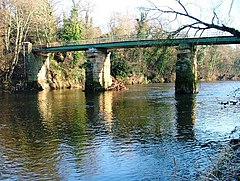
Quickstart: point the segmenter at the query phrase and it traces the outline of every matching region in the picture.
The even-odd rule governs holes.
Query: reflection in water
[[[53,149],[57,157],[55,160],[58,168],[59,176],[64,179],[74,179],[77,175],[72,175],[74,169],[78,170],[82,174],[87,177],[91,177],[99,172],[99,167],[98,163],[102,156],[100,151],[98,150],[102,140],[102,134],[111,131],[112,111],[112,92],[107,92],[95,94],[85,94],[80,90],[72,90],[70,91],[62,90],[56,91],[43,91],[38,94],[38,107],[42,122],[46,130],[49,130],[51,136],[51,140],[56,144]],[[100,136],[99,141],[97,138]]]
[[[40,112],[42,119],[43,117],[43,122],[46,124],[51,124],[51,121],[50,123],[52,116],[53,118],[52,111],[52,97],[49,96],[49,91],[45,90],[38,93],[38,104],[39,114]],[[48,126],[51,127],[53,126]]]
[[[0,124],[0,150],[1,154],[0,165],[0,179],[21,180],[25,180],[26,178],[39,179],[49,178],[56,179],[59,177],[53,173],[57,172],[57,170],[54,165],[55,165],[55,159],[54,154],[55,150],[49,147],[48,140],[47,136],[49,132],[43,127],[38,110],[36,103],[37,102],[35,94],[17,94],[13,95],[8,95],[4,96],[4,100],[0,104],[1,115]]]
[[[222,91],[222,85],[215,83],[215,87],[204,84],[207,89],[194,96],[174,96],[174,84],[160,84],[131,86],[128,91],[116,92],[108,92],[96,94],[86,94],[79,90],[69,90],[43,91],[38,93],[9,95],[0,97],[0,180],[123,180],[196,180],[196,167],[203,171],[209,165],[206,155],[215,154],[216,148],[202,148],[196,142],[201,143],[208,139],[221,140],[232,130],[232,126],[239,126],[239,104],[222,110],[220,104],[217,110],[217,99],[230,90]],[[233,83],[228,81],[227,86],[233,87]],[[227,131],[225,125],[231,125]]]
[[[63,90],[59,90],[57,91],[45,91],[39,92],[38,97],[38,106],[41,117],[42,122],[44,126],[50,133],[48,136],[51,141],[49,143],[52,150],[54,150],[55,162],[55,166],[58,171],[54,173],[63,180],[72,179],[75,177],[72,174],[76,166],[82,162],[84,163],[84,154],[83,150],[91,146],[91,141],[92,137],[87,135],[88,128],[87,124],[86,109],[86,103],[84,95],[81,90],[73,90],[69,91]],[[94,168],[94,164],[92,164],[92,168]]]
[[[176,93],[175,97],[176,101],[176,114],[177,138],[180,140],[190,141],[194,140],[195,135],[194,134],[194,126],[196,118],[196,112],[195,114],[196,104],[196,99],[195,95],[177,95]]]
[[[42,91],[38,93],[38,107],[41,117],[43,124],[46,128],[55,132],[59,132],[59,136],[63,136],[68,133],[73,134],[75,130],[84,131],[86,123],[86,107],[84,94],[80,90],[76,90],[68,91],[60,90],[58,91]]]
[[[85,93],[87,110],[87,114],[89,121],[90,119],[93,124],[94,122],[96,123],[100,121],[104,121],[105,126],[107,127],[109,132],[111,132],[112,114],[113,114],[112,110],[113,92],[111,91],[106,91],[108,92],[96,93],[92,94],[88,93]]]
[[[99,105],[100,110],[99,110],[103,115],[103,119],[109,124],[107,124],[109,127],[109,131],[111,131],[112,114],[112,107],[113,95],[113,91],[108,91],[106,92],[105,92],[101,94],[100,93],[99,102],[100,107]]]

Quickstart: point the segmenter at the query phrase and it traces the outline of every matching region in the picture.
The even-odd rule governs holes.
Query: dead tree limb
[[[205,30],[214,29],[219,30],[223,32],[227,32],[231,34],[236,37],[240,37],[240,31],[236,29],[233,27],[226,26],[225,24],[220,24],[220,20],[215,11],[213,11],[213,16],[210,23],[209,23],[198,18],[190,14],[187,8],[181,1],[182,0],[175,0],[178,4],[181,7],[182,11],[178,11],[176,10],[171,7],[159,7],[152,2],[150,0],[149,3],[151,4],[152,8],[147,8],[144,10],[151,11],[156,11],[161,14],[170,14],[175,16],[174,20],[179,19],[177,18],[183,17],[188,18],[193,23],[186,24],[181,26],[171,33],[172,36],[177,35],[181,32],[186,31],[188,32],[193,29],[195,30],[195,34],[198,34],[196,33],[201,32],[201,35]],[[234,0],[232,0],[230,8],[232,8]],[[231,10],[232,9],[228,10],[231,11]]]

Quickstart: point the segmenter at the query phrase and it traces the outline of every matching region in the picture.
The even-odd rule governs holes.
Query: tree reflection
[[[76,133],[79,134],[85,132],[86,128],[86,119],[85,114],[86,116],[85,100],[84,95],[81,91],[77,90],[73,90],[69,91],[65,90],[60,90],[56,91],[45,91],[39,92],[38,97],[38,106],[42,121],[44,127],[48,129],[59,138],[63,139],[72,138],[74,137]]]
[[[196,105],[196,99],[195,95],[176,95],[175,100],[176,98],[176,120],[177,134],[177,138],[180,140],[189,141],[194,140],[195,136],[194,131],[194,126],[196,117],[195,113]]]
[[[40,179],[47,175],[53,179],[59,179],[58,175],[54,175],[57,171],[57,169],[54,162],[52,161],[54,156],[54,146],[48,149],[48,141],[46,138],[49,133],[48,129],[45,129],[41,121],[41,117],[38,110],[37,101],[37,95],[34,93],[30,93],[26,94],[5,95],[3,99],[0,104],[2,118],[0,120],[0,151],[2,156],[2,160],[0,162],[0,178],[1,180],[1,176],[5,176],[7,178],[13,178],[17,180],[21,179],[21,175],[27,177],[33,177],[33,174]]]

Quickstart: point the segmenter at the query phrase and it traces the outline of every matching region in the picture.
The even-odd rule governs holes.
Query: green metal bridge
[[[38,76],[40,71],[45,71],[43,75],[47,75],[47,67],[44,69],[41,68],[48,65],[44,62],[47,60],[49,61],[49,52],[56,52],[81,51],[87,51],[88,60],[87,63],[90,66],[86,66],[86,74],[85,91],[93,92],[97,91],[106,90],[112,86],[111,69],[110,71],[111,65],[110,56],[111,52],[107,51],[112,49],[127,48],[150,47],[155,46],[159,47],[164,46],[178,46],[179,48],[176,65],[176,69],[175,92],[178,93],[190,94],[197,93],[197,65],[195,56],[191,56],[195,53],[195,49],[191,46],[200,45],[212,45],[235,44],[240,44],[240,37],[237,37],[224,34],[218,35],[215,34],[210,36],[200,37],[192,36],[185,36],[181,35],[170,39],[168,35],[162,36],[162,34],[160,39],[158,35],[151,34],[153,35],[135,35],[118,37],[114,36],[105,38],[100,38],[85,40],[70,42],[56,42],[45,45],[33,46],[28,42],[26,42],[25,48],[27,48],[27,60],[29,63],[29,75],[33,76],[27,81],[37,83],[39,80]],[[35,56],[29,56],[33,52],[40,53]],[[39,59],[43,61],[34,61]],[[48,56],[45,56],[47,52]]]
[[[236,44],[240,44],[240,38],[232,36],[226,36],[220,35],[222,36],[200,37],[178,37],[171,39],[167,37],[161,38],[157,38],[156,36],[148,35],[136,36],[138,35],[133,35],[129,36],[122,36],[103,38],[90,39],[71,42],[57,42],[51,43],[47,45],[39,45],[33,47],[33,52],[55,52],[78,51],[83,51],[88,50],[93,48],[98,49],[108,49],[131,48],[144,47],[161,46],[177,46],[180,44],[204,45],[213,45]]]

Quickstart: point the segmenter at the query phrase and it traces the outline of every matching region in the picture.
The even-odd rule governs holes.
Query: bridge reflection
[[[91,124],[96,124],[102,121],[104,121],[105,126],[108,131],[111,131],[113,112],[112,113],[113,95],[113,91],[107,91],[95,94],[97,93],[91,94],[93,93],[85,93],[86,103],[87,110],[86,111],[88,120],[91,121]]]
[[[176,114],[175,115],[176,123],[172,127],[166,122],[171,122],[172,116],[171,112],[173,111],[174,107],[170,107],[165,103],[161,103],[160,106],[158,102],[154,103],[155,107],[150,109],[148,101],[144,102],[133,99],[125,100],[123,102],[118,100],[120,93],[116,93],[113,91],[108,91],[96,94],[86,93],[85,94],[80,91],[74,92],[79,95],[76,95],[64,92],[63,90],[63,94],[56,94],[53,92],[42,91],[39,95],[38,100],[38,106],[40,114],[43,120],[43,125],[55,132],[67,131],[67,134],[73,134],[78,130],[80,134],[88,134],[88,130],[95,130],[95,136],[102,132],[106,134],[111,133],[115,134],[115,132],[121,135],[130,134],[128,130],[139,129],[145,132],[144,127],[148,127],[154,123],[156,130],[158,126],[160,131],[159,136],[166,132],[168,132],[172,129],[176,129],[176,136],[178,140],[187,141],[191,141],[195,139],[194,126],[196,118],[196,99],[195,95],[175,95],[176,104],[175,105]],[[131,111],[124,107],[126,102],[130,107],[136,107],[135,111],[136,115],[134,116]],[[72,106],[71,108],[65,106],[71,101],[74,101],[74,98],[76,102]],[[157,122],[152,122],[152,120],[159,118]],[[159,134],[154,132],[154,128],[150,134]],[[121,134],[118,130],[124,131]],[[121,128],[115,126],[117,125]]]
[[[175,97],[176,103],[176,123],[177,135],[176,135],[179,140],[187,141],[191,141],[195,139],[194,126],[196,118],[196,95],[177,95],[176,93]]]
[[[196,101],[195,96],[177,96],[174,102],[173,91],[168,91],[172,86],[160,90],[162,91],[145,88],[141,91],[133,90],[125,92],[108,92],[93,94],[88,94],[78,90],[70,90],[44,91],[31,95],[18,95],[1,99],[0,105],[2,116],[0,120],[0,155],[3,155],[3,162],[0,161],[0,166],[5,165],[9,166],[14,159],[15,165],[21,165],[22,174],[34,173],[41,179],[43,175],[52,180],[68,180],[73,174],[80,178],[92,178],[97,175],[103,170],[108,170],[111,172],[118,172],[119,167],[118,163],[124,164],[121,168],[129,168],[124,166],[128,166],[134,163],[131,168],[140,171],[147,169],[151,172],[153,168],[148,165],[159,165],[160,159],[162,167],[158,167],[153,170],[153,173],[165,168],[171,168],[172,164],[171,156],[173,152],[178,151],[172,141],[173,130],[177,129],[177,133],[176,137],[181,141],[194,140],[195,107]],[[173,124],[174,117],[177,117],[176,128]],[[138,166],[142,167],[142,163],[144,167],[140,170]],[[27,162],[22,162],[22,160],[27,160]],[[147,159],[148,164],[144,164]],[[175,109],[177,112],[175,116]]]

